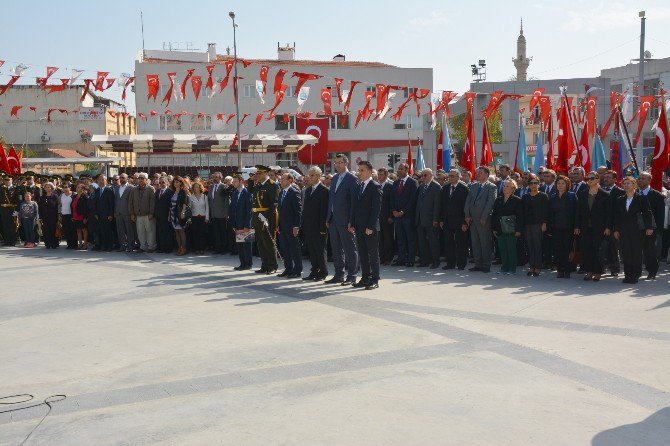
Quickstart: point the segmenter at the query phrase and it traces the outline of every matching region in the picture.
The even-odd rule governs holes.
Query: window
[[[371,97],[375,98],[376,96],[376,87],[374,86],[368,86],[367,88],[366,86],[366,91],[370,92],[374,92],[373,96]]]
[[[182,130],[181,116],[167,115],[161,115],[159,123],[159,129],[162,130],[169,131]]]
[[[399,122],[394,124],[394,129],[401,129],[405,130],[410,129],[423,129],[423,122],[421,118],[416,116],[410,116],[412,115],[403,117]]]
[[[287,124],[284,121],[284,115],[282,114],[280,115],[275,116],[275,130],[295,130],[295,116],[293,115],[289,115],[289,119]]]
[[[404,98],[409,98],[409,97],[411,93],[415,93],[417,89],[415,88],[404,88],[403,91]]]
[[[328,117],[329,119],[329,130],[350,129],[350,123],[348,115],[332,115]],[[320,114],[316,116],[321,118],[326,117],[325,115]]]
[[[211,123],[211,115],[205,115],[201,116],[193,115],[191,117],[191,130],[212,130]]]
[[[245,98],[252,98],[256,97],[256,92],[255,85],[247,84],[244,85],[244,90],[243,94]]]
[[[288,86],[285,92],[285,97],[296,97],[298,92],[296,92],[296,86]]]

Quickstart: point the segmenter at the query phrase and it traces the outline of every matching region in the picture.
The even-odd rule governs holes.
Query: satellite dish
[[[652,53],[648,50],[647,49],[644,53],[645,60],[646,59],[651,59],[652,57]]]

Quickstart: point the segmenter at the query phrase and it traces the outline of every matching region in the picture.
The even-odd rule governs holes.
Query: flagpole
[[[625,136],[628,143],[629,156],[630,156],[633,162],[636,171],[639,176],[640,170],[637,161],[634,155],[633,148],[624,118],[622,113],[621,104],[617,105],[617,110],[618,114],[617,119],[620,119],[620,124],[622,125]],[[622,168],[623,170],[623,165]]]

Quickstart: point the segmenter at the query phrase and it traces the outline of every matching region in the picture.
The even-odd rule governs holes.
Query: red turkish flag
[[[554,169],[555,167],[554,149],[553,130],[553,119],[550,118],[548,122],[547,139],[547,150],[546,161],[545,165],[547,169]]]
[[[371,91],[365,91],[364,93],[365,101],[365,105],[362,111],[363,115],[363,118],[367,120],[370,116],[372,112],[371,107],[371,101],[375,93]]]
[[[126,99],[126,91],[127,87],[135,81],[135,77],[133,76],[134,77],[129,77],[126,81],[123,87],[122,96],[122,100],[125,101]]]
[[[413,176],[414,172],[414,168],[413,170],[414,165],[413,161],[412,148],[411,141],[408,137],[408,150],[407,154],[408,174]]]
[[[21,173],[21,161],[20,157],[15,150],[14,146],[11,146],[7,158],[8,164],[10,169],[8,173],[12,175],[17,175]]]
[[[269,70],[269,67],[265,65],[262,65],[260,71],[260,80],[262,81],[263,85],[263,95],[267,94],[266,93],[266,90],[267,78]]]
[[[641,96],[640,101],[639,118],[637,131],[633,143],[636,147],[638,143],[647,118],[648,113],[652,105],[655,101],[655,96]]]
[[[273,107],[269,110],[268,111],[270,115],[274,114],[274,112],[281,102],[283,101],[287,87],[287,85],[286,84],[282,84],[276,92],[275,90],[275,103]]]
[[[217,113],[216,115],[216,119],[221,121],[225,118],[224,117],[223,113]]]
[[[252,62],[243,59],[239,59],[239,60],[243,65],[244,68],[246,68],[252,64]]]
[[[235,114],[230,114],[226,120],[226,125],[228,125],[231,120],[235,117]]]
[[[0,95],[3,95],[13,84],[17,82],[20,77],[21,76],[11,76],[11,77],[7,84],[1,87],[0,88]]]
[[[104,82],[109,73],[109,72],[98,71],[94,85],[95,90],[98,91],[104,91],[105,89],[103,86],[103,82]]]
[[[187,69],[187,73],[180,87],[181,97],[183,101],[185,98],[186,85],[191,78],[195,70],[196,69]]]
[[[148,91],[147,101],[152,98],[156,101],[158,93],[160,89],[160,85],[159,76],[155,74],[148,74],[146,76]]]
[[[166,106],[169,106],[170,101],[173,93],[174,81],[174,77],[175,77],[177,73],[175,72],[169,72],[171,73],[167,73],[170,83],[170,85],[167,92],[162,101],[163,102],[167,102]]]
[[[310,119],[300,118],[296,118],[296,128],[297,134],[308,134],[317,137],[317,143],[313,145],[307,145],[298,151],[298,160],[305,165],[315,165],[328,163],[328,140],[329,118],[314,118]]]
[[[416,106],[417,112],[417,116],[420,117],[420,112],[421,108],[420,105],[419,100],[426,98],[430,93],[430,89],[419,89],[413,93],[413,98]]]
[[[208,73],[208,78],[205,87],[206,89],[213,90],[213,71],[215,67],[215,65],[209,65],[211,66],[206,66],[206,69]]]
[[[240,125],[244,123],[245,119],[249,116],[251,115],[249,114],[243,114],[243,115],[240,121]]]
[[[321,93],[321,97],[324,107],[324,109],[323,113],[329,117],[332,113],[332,92],[330,89],[326,88],[322,88]]]
[[[491,117],[497,109],[501,103],[501,98],[503,94],[503,90],[498,90],[491,93],[491,98],[488,105],[484,115],[487,119]]]
[[[405,108],[407,107],[411,98],[409,98],[403,103],[399,106],[397,111],[390,117],[397,122],[401,119],[403,113]]]
[[[145,121],[147,121],[147,117],[145,113],[139,112],[138,114],[138,118],[139,117]]]
[[[200,92],[202,88],[202,80],[201,76],[192,76],[191,80],[191,84],[192,88],[195,98],[196,102],[198,100]]]
[[[264,114],[260,113],[256,115],[255,126],[258,126],[261,121],[263,117],[263,115]]]
[[[383,84],[376,84],[376,89],[377,99],[376,110],[377,114],[381,113],[385,106],[388,95],[388,86]]]
[[[529,111],[533,112],[532,111],[539,102],[540,98],[544,92],[546,88],[537,88],[533,93],[530,100],[529,107]]]
[[[540,112],[542,123],[546,127],[548,121],[551,117],[551,106],[550,97],[546,96],[540,96],[540,98],[538,99],[540,107]]]
[[[474,100],[476,96],[476,93],[472,92],[467,92],[465,93],[466,103],[467,113],[466,118],[468,118],[473,115],[472,114],[473,107],[474,103]]]
[[[611,92],[610,97],[610,102],[611,112],[609,117],[601,131],[601,139],[605,139],[609,128],[617,112],[617,106],[622,103],[625,97],[623,95],[616,92]]]
[[[589,144],[589,135],[586,123],[583,128],[579,144],[575,158],[574,166],[579,167],[583,167],[587,173],[591,171],[590,151]]]
[[[465,144],[463,152],[461,159],[461,167],[471,173],[472,178],[474,178],[475,172],[475,135],[474,122],[473,115],[470,113],[467,118],[467,127]]]
[[[558,151],[558,155],[555,166],[555,170],[558,172],[568,172],[568,161],[575,148],[574,145],[569,118],[569,105],[563,96],[561,99],[561,107],[559,110]]]
[[[46,72],[46,77],[42,78],[37,78],[37,84],[43,87],[44,88],[45,87],[47,82],[52,75],[58,70],[58,67],[47,67]]]
[[[652,178],[651,187],[656,190],[661,191],[663,185],[662,180],[663,174],[667,169],[669,164],[670,144],[670,134],[667,121],[665,107],[663,103],[659,106],[661,107],[660,115],[656,130],[654,149],[654,154],[651,165]]]
[[[342,104],[343,101],[341,93],[341,85],[343,81],[343,79],[339,78],[334,78],[336,89],[337,96],[338,98],[339,104]]]
[[[222,92],[226,87],[228,83],[229,77],[234,64],[234,61],[226,61],[225,64],[226,70],[226,74],[225,78],[221,81],[220,86],[220,92]]]
[[[484,122],[482,134],[482,145],[480,162],[480,166],[486,166],[490,165],[493,161],[492,148],[488,129],[488,125],[485,118]]]
[[[449,104],[457,95],[457,93],[452,91],[443,91],[442,94],[441,102],[443,107],[445,111],[446,116],[449,117],[451,116],[451,112],[449,108]]]
[[[0,170],[2,170],[8,173],[12,170],[11,169],[10,166],[8,162],[7,155],[3,147],[1,141],[0,144]]]
[[[64,91],[68,85],[69,83],[69,78],[64,78],[66,79],[61,79],[61,85],[47,85],[43,88],[48,91],[47,94],[52,94],[50,93]]]
[[[595,125],[596,107],[597,97],[593,96],[586,97],[587,112],[586,110],[587,118],[586,116],[587,122],[587,129],[589,135],[593,135],[595,132]]]
[[[14,116],[14,117],[18,118],[18,111],[24,106],[20,106],[21,105],[17,106],[13,106],[11,109],[10,116]]]
[[[344,109],[343,113],[348,115],[349,111],[349,107],[351,99],[352,98],[355,86],[361,82],[359,81],[350,81],[350,89],[347,97],[345,101]]]
[[[274,86],[274,90],[273,90],[275,94],[282,88],[284,75],[288,72],[286,71],[288,70],[280,69],[277,73],[275,77]]]
[[[298,77],[298,81],[295,90],[296,94],[298,94],[300,90],[300,89],[305,83],[306,82],[312,80],[316,80],[322,77],[323,76],[311,74],[298,72],[293,72],[292,77]]]

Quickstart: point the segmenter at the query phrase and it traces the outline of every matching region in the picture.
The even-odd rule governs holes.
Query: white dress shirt
[[[194,193],[189,196],[189,205],[191,209],[193,216],[204,216],[207,221],[209,220],[209,206],[208,201],[205,195],[201,193],[199,198],[196,197]]]

